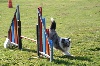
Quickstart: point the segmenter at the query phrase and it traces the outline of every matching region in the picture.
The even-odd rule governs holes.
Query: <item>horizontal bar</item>
[[[10,43],[13,45],[17,46],[19,45],[13,42]]]
[[[20,37],[22,38],[33,41],[33,42],[37,42],[38,41],[33,39],[23,36]]]
[[[50,57],[49,55],[44,53],[45,52],[40,52],[39,50],[39,53],[47,57],[47,58],[51,58]]]

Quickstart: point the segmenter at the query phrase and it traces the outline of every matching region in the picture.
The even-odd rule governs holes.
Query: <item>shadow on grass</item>
[[[60,64],[69,65],[73,65],[74,63],[63,60],[57,59],[55,59],[53,60],[55,64]]]
[[[36,52],[38,51],[34,50],[23,48],[22,51],[33,52],[34,53],[38,53]]]
[[[75,57],[71,56],[67,56],[65,55],[63,56],[57,56],[60,58],[67,58],[71,60],[76,60],[87,61],[91,62],[92,60],[89,58],[84,56],[80,57],[82,56],[73,56]]]
[[[95,51],[100,51],[100,48],[98,47],[97,47],[93,49],[92,48],[88,50]]]

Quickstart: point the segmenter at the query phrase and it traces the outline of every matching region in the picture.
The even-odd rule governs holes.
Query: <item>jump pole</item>
[[[46,29],[45,24],[44,24],[45,22],[44,22],[45,21],[44,18],[42,18],[42,7],[40,7],[38,8],[38,24],[36,25],[37,28],[36,30],[37,30],[37,49],[38,49],[37,52],[39,58],[41,54],[42,56],[44,56],[50,59],[50,63],[53,60],[53,43],[52,43],[52,40],[49,40],[49,30],[48,29]],[[45,38],[46,40],[44,40]],[[43,35],[43,34],[45,34]],[[41,38],[43,38],[41,39]],[[42,27],[43,26],[43,27]],[[43,30],[42,30],[43,29]],[[45,36],[44,36],[45,35]],[[45,44],[46,43],[46,44]]]

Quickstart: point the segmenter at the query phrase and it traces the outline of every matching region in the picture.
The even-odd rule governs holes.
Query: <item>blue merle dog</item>
[[[71,45],[70,44],[71,39],[69,38],[65,38],[59,37],[56,31],[56,23],[54,19],[52,17],[51,19],[51,24],[49,34],[49,40],[50,38],[53,42],[54,48],[55,48],[62,51],[64,54],[64,55],[73,56],[67,51],[69,50]]]

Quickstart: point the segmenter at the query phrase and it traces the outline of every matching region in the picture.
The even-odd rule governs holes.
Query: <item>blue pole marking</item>
[[[49,40],[50,45],[51,49],[53,47],[53,43],[52,40]]]
[[[14,23],[13,19],[11,25],[12,37],[12,41],[10,42],[15,42],[14,35]]]
[[[46,40],[45,29],[46,26],[45,22],[45,18],[42,18],[42,22],[44,27],[43,28],[42,27],[43,31],[42,35],[43,33],[43,51],[46,55]]]
[[[52,40],[49,40],[50,46],[50,61],[54,60],[53,59],[53,44]]]

